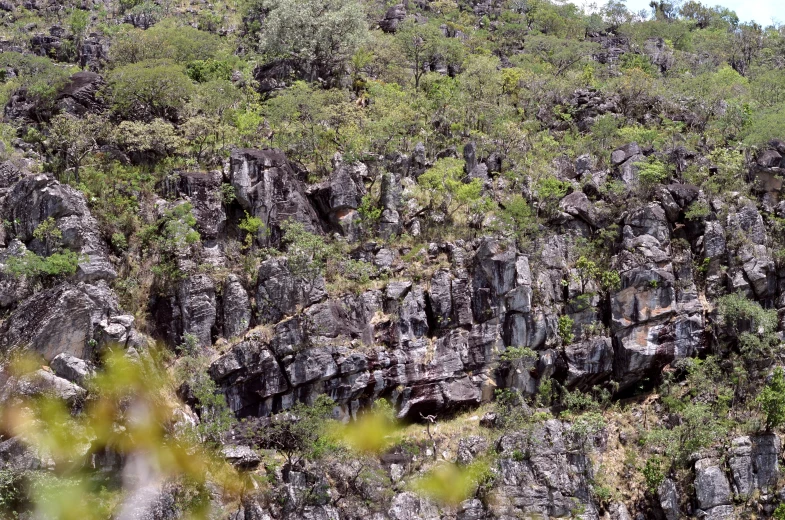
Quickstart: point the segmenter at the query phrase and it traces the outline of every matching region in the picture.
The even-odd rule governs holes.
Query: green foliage
[[[47,145],[53,154],[57,155],[61,158],[60,178],[73,171],[75,181],[80,183],[80,169],[83,163],[98,147],[99,141],[104,140],[110,135],[109,122],[104,116],[93,114],[87,114],[80,118],[67,114],[60,114],[51,119],[49,126],[49,138]]]
[[[362,6],[355,0],[259,0],[250,3],[255,7],[267,12],[260,35],[261,50],[270,58],[285,58],[295,60],[309,71],[309,78],[312,82],[318,78],[328,79],[339,71],[354,54],[367,35],[367,25]]]
[[[150,60],[166,60],[182,66],[188,66],[191,62],[206,61],[222,62],[227,59],[230,63],[235,63],[237,59],[231,58],[227,46],[218,36],[186,26],[180,25],[167,21],[156,25],[146,30],[137,29],[130,26],[122,26],[119,32],[114,35],[110,49],[110,57],[113,66],[119,67]],[[193,66],[197,69],[201,66],[197,64]]]
[[[675,463],[682,464],[688,461],[689,455],[701,449],[711,446],[725,438],[728,433],[727,427],[714,412],[712,406],[704,403],[685,402],[681,404],[678,413],[680,420],[679,424],[673,427],[662,427],[654,428],[645,433],[643,439],[647,446],[659,450]]]
[[[9,257],[5,266],[5,271],[13,277],[26,277],[32,280],[48,283],[61,278],[75,275],[79,263],[83,260],[77,252],[66,250],[61,252],[57,252],[45,257],[40,256],[28,250],[22,257],[14,256]]]
[[[573,341],[574,337],[573,330],[574,325],[574,321],[571,317],[567,315],[559,316],[558,323],[558,327],[557,331],[559,336],[564,344],[569,344]]]
[[[591,281],[596,282],[603,291],[617,290],[621,284],[620,274],[614,270],[604,270],[594,261],[582,255],[576,262],[575,266],[581,286],[581,291],[585,293],[587,284]]]
[[[785,372],[782,367],[777,367],[756,399],[760,405],[765,417],[766,425],[767,430],[771,431],[785,423]]]
[[[521,195],[515,194],[505,201],[499,215],[501,222],[518,241],[522,241],[536,233],[538,226],[537,218],[535,213],[528,201]]]
[[[196,224],[196,220],[192,213],[192,205],[186,202],[178,204],[165,212],[163,216],[154,223],[142,228],[139,233],[139,238],[143,246],[160,255],[161,261],[154,266],[152,270],[160,279],[164,286],[169,283],[181,278],[182,274],[176,267],[176,257],[183,252],[190,246],[200,240],[200,234],[193,228]]]
[[[704,219],[711,214],[711,209],[706,201],[699,200],[690,204],[688,208],[685,212],[685,219],[696,221]]]
[[[187,385],[189,394],[195,401],[195,409],[200,419],[196,432],[200,440],[214,448],[220,448],[223,440],[223,435],[235,424],[235,418],[228,406],[224,395],[207,372],[209,365],[209,358],[199,353],[198,339],[186,333],[181,350],[187,355],[179,360],[178,372],[180,381]]]
[[[656,494],[659,487],[666,476],[666,467],[662,458],[658,456],[653,456],[647,460],[642,470],[647,488],[651,494]]]
[[[238,69],[240,64],[238,58],[216,59],[210,58],[205,60],[193,60],[186,65],[185,72],[189,78],[198,83],[205,83],[218,80],[231,81],[234,72]]]
[[[440,159],[427,171],[420,176],[417,181],[422,205],[432,211],[442,212],[453,222],[461,222],[461,217],[465,218],[476,203],[480,202],[482,194],[482,182],[478,179],[467,180],[464,171],[465,161],[453,158]]]
[[[221,200],[225,205],[229,205],[233,203],[236,199],[236,191],[233,185],[226,183],[222,183],[220,188],[221,192]]]
[[[303,460],[317,460],[336,449],[336,444],[329,434],[331,425],[330,418],[334,406],[334,402],[324,395],[319,395],[311,405],[299,402],[283,413],[273,417],[269,424],[262,426],[249,421],[239,426],[239,436],[251,444],[264,449],[274,449],[283,454],[290,465],[294,465]]]
[[[250,249],[253,244],[254,240],[264,229],[264,224],[261,218],[250,216],[246,210],[245,214],[245,218],[240,221],[238,225],[239,229],[246,233],[244,244],[246,249]]]
[[[315,173],[325,173],[331,166],[331,160],[342,144],[347,144],[357,117],[357,106],[349,100],[348,92],[337,89],[324,90],[314,87],[304,82],[295,82],[292,86],[266,102],[261,108],[261,113],[271,132],[271,144],[275,147],[284,150],[290,158],[310,166]],[[250,132],[258,132],[258,128],[253,128],[254,124],[259,125],[262,121],[251,113],[239,116],[249,120],[237,123],[248,127]]]
[[[785,504],[782,503],[777,506],[772,515],[773,520],[785,520]]]
[[[621,56],[621,69],[638,69],[652,76],[658,73],[658,71],[652,63],[648,56],[642,54],[626,53]]]
[[[583,413],[572,421],[570,429],[570,433],[572,437],[582,450],[585,450],[593,437],[602,431],[606,426],[606,421],[600,412],[591,412]]]
[[[171,117],[184,107],[194,90],[193,82],[185,73],[185,68],[172,61],[162,60],[148,60],[122,66],[112,70],[106,77],[109,88],[109,98],[115,110],[120,114],[130,118],[141,108],[154,117],[162,118]]]
[[[558,201],[567,195],[571,185],[565,181],[561,181],[553,176],[547,175],[537,180],[534,187],[537,198],[540,202],[538,209],[543,209],[547,212],[553,211]]]
[[[166,211],[164,215],[154,226],[152,237],[149,233],[149,227],[144,234],[146,238],[150,238],[157,243],[160,248],[164,251],[174,254],[180,250],[198,241],[200,238],[199,234],[193,228],[196,224],[196,220],[192,213],[192,205],[189,203],[183,203],[177,205],[172,209]]]
[[[328,262],[336,257],[338,253],[332,245],[326,243],[322,237],[306,230],[302,223],[291,220],[282,223],[283,236],[282,243],[286,247],[287,264],[293,275],[302,277],[312,280],[323,274]]]
[[[108,355],[101,360],[102,371],[89,381],[89,397],[80,413],[74,415],[64,401],[47,397],[21,397],[10,406],[4,402],[0,408],[4,430],[14,437],[23,435],[33,453],[45,453],[59,470],[31,472],[24,487],[22,500],[32,513],[43,518],[98,520],[116,516],[120,511],[137,505],[107,477],[96,474],[90,464],[95,452],[83,448],[92,443],[110,449],[123,459],[133,457],[172,483],[178,509],[184,516],[207,519],[210,503],[199,500],[197,490],[204,489],[208,473],[211,489],[220,489],[227,497],[238,498],[243,491],[243,481],[238,473],[208,445],[171,428],[181,416],[182,409],[171,389],[172,381],[151,353],[144,352],[141,360],[127,358],[124,353]],[[0,471],[0,497],[9,498],[9,485],[17,498],[17,477]],[[38,360],[19,359],[10,369],[20,377],[40,368]]]
[[[88,11],[79,9],[72,9],[68,17],[67,24],[71,32],[77,40],[81,40],[84,36],[84,34],[89,24],[90,16]]]
[[[531,364],[538,359],[538,354],[533,350],[527,347],[515,347],[511,346],[506,348],[505,351],[501,353],[500,360],[513,363],[516,362],[521,361],[527,364]]]
[[[414,489],[439,503],[447,505],[456,505],[474,495],[480,487],[487,486],[494,480],[494,474],[487,460],[478,460],[466,466],[443,462],[413,483]]]
[[[762,308],[759,303],[749,300],[739,292],[718,298],[717,304],[720,318],[732,334],[736,336],[741,350],[748,362],[753,363],[766,360],[770,363],[774,354],[779,348],[780,343],[776,333],[778,323],[776,310],[767,310]]]
[[[658,160],[650,157],[646,161],[642,161],[634,164],[638,169],[638,179],[642,188],[645,190],[650,190],[653,186],[665,182],[669,175],[668,170],[665,164]]]
[[[0,513],[5,518],[14,519],[18,518],[18,514],[19,508],[24,497],[24,473],[10,468],[0,469]]]
[[[183,141],[172,124],[164,119],[159,118],[150,122],[130,121],[124,121],[118,125],[114,132],[114,140],[128,152],[135,152],[150,157],[159,159],[174,155],[183,145]]]
[[[744,143],[749,146],[764,147],[770,140],[778,138],[785,134],[785,103],[780,103],[758,113],[749,127],[744,136]]]
[[[374,226],[381,218],[383,210],[376,202],[370,194],[367,194],[362,198],[360,207],[358,208],[358,212],[363,222],[368,226]]]
[[[419,88],[421,79],[425,73],[425,64],[446,54],[445,50],[449,49],[448,42],[437,25],[433,23],[421,23],[413,18],[404,22],[402,26],[396,33],[396,41],[407,61],[407,66],[411,71],[414,81],[415,90]]]
[[[0,53],[0,65],[3,69],[7,68],[14,72],[16,77],[12,82],[13,87],[24,89],[31,96],[37,100],[37,111],[33,114],[45,118],[46,112],[54,109],[57,93],[67,84],[72,69],[55,65],[52,61],[47,58],[13,52]],[[2,78],[5,82],[7,72],[3,72]]]

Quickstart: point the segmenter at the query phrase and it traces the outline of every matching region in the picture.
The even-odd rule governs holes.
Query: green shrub
[[[653,456],[647,460],[642,470],[648,491],[654,495],[666,476],[666,470],[665,463],[661,457],[657,456]]]
[[[249,250],[253,244],[254,240],[265,228],[264,224],[261,218],[257,217],[251,217],[246,210],[245,214],[245,218],[240,221],[238,225],[239,229],[245,232],[246,234],[244,241],[244,247]]]
[[[574,321],[571,317],[567,315],[559,316],[558,323],[558,334],[564,344],[569,344],[573,341],[574,337],[573,330],[574,325]]]
[[[785,372],[782,367],[777,367],[770,379],[757,397],[757,401],[760,405],[765,417],[766,425],[767,430],[771,431],[785,423]]]
[[[651,157],[646,160],[634,164],[638,169],[638,179],[642,188],[645,190],[649,190],[654,186],[662,183],[668,178],[669,174],[666,165],[660,161]]]
[[[76,273],[79,263],[82,259],[78,253],[67,250],[60,252],[56,252],[47,257],[43,257],[29,251],[22,257],[10,256],[6,263],[6,272],[15,277],[26,277],[35,281],[47,282],[64,277],[72,276]]]

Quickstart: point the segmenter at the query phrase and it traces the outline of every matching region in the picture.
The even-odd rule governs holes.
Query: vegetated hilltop
[[[368,0],[0,0],[0,158],[0,516],[11,518],[182,518],[380,520],[559,518],[610,519],[785,518],[780,436],[785,418],[782,319],[785,303],[785,201],[781,201],[785,140],[785,28],[741,23],[734,12],[697,3],[652,2],[651,12],[634,14],[613,0],[591,13],[545,0],[408,0],[401,4]]]

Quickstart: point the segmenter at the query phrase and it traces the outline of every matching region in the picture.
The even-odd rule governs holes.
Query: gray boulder
[[[323,277],[319,276],[292,274],[288,266],[286,258],[271,258],[261,263],[258,273],[258,284],[255,295],[259,319],[264,323],[276,323],[288,315],[292,315],[301,307],[312,305],[323,299],[326,295]]]
[[[226,339],[242,335],[249,327],[251,320],[251,314],[250,303],[248,295],[237,276],[232,274],[227,277],[224,283],[222,294],[223,328],[223,334]]]
[[[571,388],[575,387],[583,389],[588,389],[612,374],[614,353],[611,338],[601,337],[566,346],[564,350],[564,356],[567,363],[568,371],[564,384]]]
[[[80,386],[84,386],[85,380],[93,374],[94,370],[86,361],[64,353],[58,355],[53,358],[50,364],[56,375]]]
[[[268,232],[263,241],[276,245],[282,236],[281,223],[290,220],[302,223],[307,231],[321,233],[321,226],[316,212],[306,196],[304,185],[297,177],[291,165],[282,152],[277,150],[236,149],[231,152],[229,172],[230,182],[235,189],[237,200],[243,208],[253,216],[261,218]]]
[[[379,23],[379,27],[386,33],[395,33],[406,16],[406,8],[402,3],[389,8],[385,14],[384,18]]]
[[[0,330],[0,349],[5,351],[28,348],[50,361],[60,354],[65,353],[81,359],[89,360],[95,357],[100,337],[101,323],[109,317],[122,315],[115,297],[104,281],[94,285],[81,283],[76,284],[66,283],[36,294],[23,302],[15,309],[3,324]]]
[[[214,282],[207,274],[196,274],[188,277],[179,284],[177,291],[177,299],[179,306],[183,335],[188,334],[197,338],[199,346],[208,346],[212,344],[212,329],[216,321],[216,312],[217,308]]]
[[[729,454],[728,462],[731,472],[734,493],[745,496],[749,496],[755,491],[767,492],[773,489],[779,477],[778,461],[781,448],[779,437],[773,433],[750,437],[746,436],[733,439]]]
[[[613,151],[611,155],[611,161],[614,166],[620,165],[631,158],[640,155],[641,151],[637,143],[632,142]]]
[[[730,505],[732,496],[730,485],[724,471],[720,466],[720,461],[716,459],[699,459],[695,465],[695,473],[696,475],[694,484],[699,508],[705,510],[709,510],[715,507],[725,505]]]
[[[661,483],[657,490],[660,505],[667,520],[679,520],[681,516],[679,505],[679,495],[675,483],[670,478],[666,478]]]
[[[40,369],[32,373],[9,379],[0,392],[0,402],[10,402],[15,398],[21,398],[52,397],[63,400],[71,406],[76,406],[84,399],[87,394],[86,390],[71,382],[55,375],[48,370]]]

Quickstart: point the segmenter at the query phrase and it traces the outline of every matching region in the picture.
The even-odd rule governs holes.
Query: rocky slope
[[[129,79],[118,72],[142,62],[146,52],[101,23],[130,24],[131,34],[165,48],[167,22],[213,27],[204,7],[177,9],[159,2],[86,2],[71,6],[68,30],[51,20],[62,15],[56,2],[37,1],[18,6],[0,2],[10,37],[0,43],[7,60],[0,198],[0,514],[47,519],[34,498],[36,478],[78,474],[117,497],[103,518],[184,518],[198,487],[209,517],[238,519],[505,519],[782,518],[785,493],[779,468],[785,389],[778,387],[785,294],[783,247],[785,142],[775,139],[753,147],[718,139],[713,123],[732,134],[737,97],[729,92],[710,109],[694,99],[635,93],[617,78],[668,78],[680,61],[703,60],[698,53],[674,52],[669,38],[647,36],[642,47],[611,24],[583,35],[579,68],[550,61],[549,77],[571,70],[569,89],[540,92],[509,61],[540,55],[548,30],[525,29],[505,19],[527,13],[500,2],[461,2],[443,12],[425,2],[364,6],[377,38],[394,37],[443,18],[435,37],[471,49],[471,37],[490,30],[498,65],[474,70],[472,58],[454,65],[448,46],[407,68],[419,83],[422,72],[433,105],[421,132],[407,130],[399,148],[391,151],[383,100],[383,70],[296,61],[249,48],[254,19],[275,20],[273,8],[240,16],[231,2],[213,8],[224,16],[183,59],[148,64],[130,76],[138,79],[157,66],[189,66],[187,97],[145,103],[138,91],[127,106],[117,91]],[[100,416],[111,353],[172,378],[153,402],[173,415],[156,421],[167,447],[182,434],[208,446],[246,479],[235,496],[221,487],[219,471],[204,467],[199,485],[179,479],[176,471],[145,487],[138,449],[103,440],[101,430],[133,434],[134,396],[118,399],[121,420],[83,430],[68,441],[75,454],[64,455],[19,424],[20,411],[51,398],[63,405],[60,425]],[[320,445],[324,423],[359,424],[383,400],[402,437],[369,454]],[[471,91],[478,70],[507,75],[487,105],[470,105],[494,79]],[[513,118],[504,133],[473,111],[495,109],[502,97]],[[209,119],[209,94],[232,97],[234,120]],[[444,488],[460,488],[468,477],[467,493],[439,493],[419,481],[451,467]],[[198,51],[222,40],[234,43],[232,58],[200,56]],[[229,80],[198,79],[220,60],[228,64]],[[298,124],[271,126],[278,112],[298,112]],[[337,122],[355,110],[375,111],[360,124]],[[601,88],[583,76],[596,68],[609,83]],[[330,417],[308,422],[327,396]],[[448,110],[466,103],[462,131]],[[275,105],[288,92],[311,89],[289,104]],[[450,98],[442,81],[453,81],[464,97]],[[739,78],[752,65],[728,59]],[[360,136],[335,148],[343,130]],[[232,62],[257,51],[260,62]],[[394,123],[421,116],[393,112]],[[33,32],[25,39],[15,32],[26,23]],[[415,49],[434,35],[415,35]],[[613,119],[612,138],[600,126]],[[564,151],[579,138],[589,144]]]

